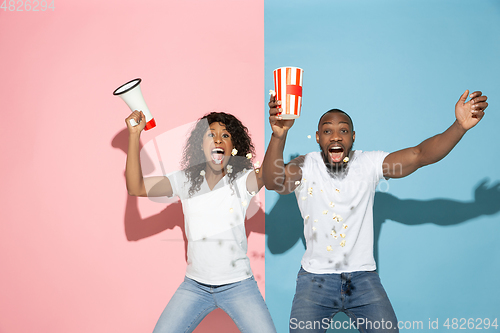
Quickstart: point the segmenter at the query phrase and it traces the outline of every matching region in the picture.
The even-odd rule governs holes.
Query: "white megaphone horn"
[[[127,104],[131,111],[142,111],[146,117],[146,121],[145,130],[149,130],[155,127],[156,123],[143,98],[140,86],[141,80],[139,77],[126,83],[117,88],[112,94],[118,96]],[[130,119],[129,123],[133,126],[138,126],[137,122],[133,119]]]

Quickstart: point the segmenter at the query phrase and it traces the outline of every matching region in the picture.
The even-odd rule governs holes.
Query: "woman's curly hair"
[[[224,124],[231,136],[232,144],[238,151],[235,156],[231,156],[228,165],[232,165],[232,173],[227,173],[231,185],[237,177],[238,173],[246,169],[252,169],[252,159],[249,159],[245,156],[250,152],[254,157],[255,153],[255,149],[253,145],[247,128],[233,115],[222,112],[211,112],[200,118],[192,130],[190,135],[187,140],[183,153],[181,164],[182,169],[186,174],[190,186],[188,195],[191,197],[195,192],[199,191],[204,178],[200,173],[206,166],[206,161],[202,146],[204,136],[212,123],[216,122]]]

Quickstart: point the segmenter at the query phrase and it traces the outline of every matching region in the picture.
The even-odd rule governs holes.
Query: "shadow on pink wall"
[[[187,243],[184,228],[184,218],[181,204],[178,202],[169,204],[159,213],[142,219],[139,209],[139,197],[128,196],[125,209],[124,224],[125,235],[128,241],[138,241],[157,234],[163,231],[180,227],[182,231],[184,246],[184,256],[187,261]],[[228,333],[240,332],[232,320],[223,310],[217,309],[209,314],[200,324],[194,332],[203,333],[221,332],[221,330]],[[247,239],[251,232],[255,232],[261,234],[265,234],[265,212],[260,208],[252,217],[245,222]],[[112,141],[112,147],[122,150],[126,154],[128,143],[128,130],[124,129],[115,136]],[[145,174],[154,167],[151,159],[146,158],[141,160],[141,165]],[[256,252],[248,253],[249,257],[262,256]],[[256,275],[255,278],[259,282],[263,277]]]

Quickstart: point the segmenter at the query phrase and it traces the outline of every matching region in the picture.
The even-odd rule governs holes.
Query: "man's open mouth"
[[[343,159],[343,155],[344,151],[343,147],[339,146],[333,146],[328,149],[329,155],[332,162],[337,163],[341,162]]]
[[[214,163],[219,165],[220,164],[221,164],[224,159],[225,155],[224,154],[224,149],[220,148],[214,148],[213,150],[212,148],[211,156]]]

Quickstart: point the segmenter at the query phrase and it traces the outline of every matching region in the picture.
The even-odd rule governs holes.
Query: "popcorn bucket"
[[[302,101],[303,69],[296,67],[282,67],[274,70],[274,76],[275,90],[277,95],[275,99],[281,101],[282,114],[281,115],[283,119],[294,119],[300,116]]]

